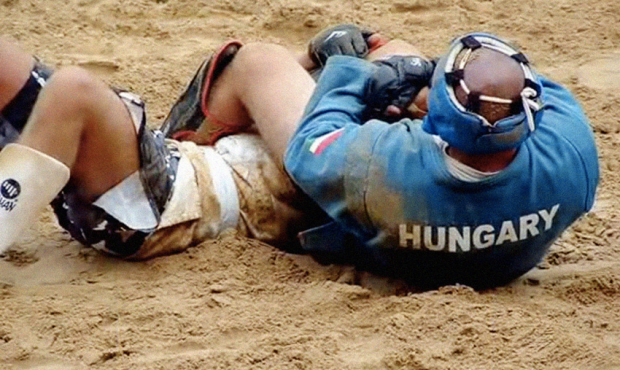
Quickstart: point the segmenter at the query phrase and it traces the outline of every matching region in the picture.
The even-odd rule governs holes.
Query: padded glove
[[[393,56],[383,60],[379,60],[372,63],[378,67],[371,78],[367,85],[365,96],[368,109],[368,118],[380,118],[388,121],[397,118],[402,118],[402,116],[396,117],[392,117],[386,114],[389,106],[393,106],[399,109],[402,115],[407,112],[407,108],[421,90],[429,84],[435,67],[435,63],[416,56]]]
[[[335,55],[345,55],[363,58],[368,54],[369,50],[367,39],[374,33],[351,24],[343,24],[328,28],[322,31],[310,41],[308,51],[310,58],[319,66],[323,67],[329,57]]]

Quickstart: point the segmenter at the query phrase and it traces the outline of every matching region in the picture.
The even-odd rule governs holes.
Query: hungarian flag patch
[[[336,130],[329,133],[321,136],[311,141],[309,149],[312,154],[319,155],[326,148],[337,139],[341,136],[344,131],[344,127],[340,129]]]

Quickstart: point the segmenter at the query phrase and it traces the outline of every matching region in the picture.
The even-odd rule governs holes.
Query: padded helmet
[[[542,89],[540,83],[533,72],[525,55],[509,44],[493,35],[484,33],[472,33],[458,38],[452,43],[447,53],[439,59],[431,81],[431,88],[428,98],[429,110],[423,121],[423,129],[430,134],[438,135],[450,145],[470,154],[484,154],[497,152],[518,147],[536,128],[537,113],[541,108],[540,100]],[[518,62],[525,76],[525,83],[519,99],[513,100],[484,95],[470,91],[464,81],[464,69],[472,52],[479,48],[487,48],[505,54]],[[517,113],[491,123],[484,117],[476,112],[475,106],[482,101],[504,104],[518,104],[523,107]],[[468,96],[468,106],[463,106],[456,97],[455,86],[460,86]],[[457,55],[465,53],[460,59],[457,66]]]

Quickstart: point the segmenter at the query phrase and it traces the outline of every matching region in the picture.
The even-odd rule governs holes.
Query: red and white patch
[[[309,149],[313,154],[318,155],[343,134],[345,128],[342,128],[321,136],[317,138],[312,141]]]

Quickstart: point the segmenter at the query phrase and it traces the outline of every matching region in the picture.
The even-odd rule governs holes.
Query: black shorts
[[[41,63],[36,61],[28,79],[23,87],[18,93],[0,113],[0,148],[11,142],[15,141],[25,126],[40,92],[46,82],[52,74],[52,70]]]

